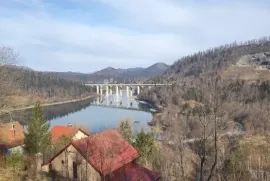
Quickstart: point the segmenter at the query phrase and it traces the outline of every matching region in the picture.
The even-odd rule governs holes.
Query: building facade
[[[59,176],[77,180],[100,181],[127,181],[125,180],[134,181],[156,181],[161,177],[158,173],[151,171],[136,163],[136,160],[139,156],[138,151],[131,145],[115,130],[107,130],[78,140],[74,140],[57,153],[45,163],[42,164],[42,171],[48,172],[52,171],[56,171]]]

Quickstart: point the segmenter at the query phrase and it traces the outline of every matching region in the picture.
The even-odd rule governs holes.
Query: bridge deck
[[[122,84],[84,84],[87,86],[172,86],[172,84],[124,84],[120,83]]]

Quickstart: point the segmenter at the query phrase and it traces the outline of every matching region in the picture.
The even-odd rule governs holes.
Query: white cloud
[[[98,0],[101,2],[118,10],[123,12],[135,21],[140,24],[144,24],[145,25],[149,23],[151,24],[155,24],[167,27],[185,26],[190,22],[193,17],[193,13],[189,11],[176,4],[171,1],[167,0],[113,0],[115,1],[107,0]]]
[[[5,42],[21,50],[26,58],[32,54],[37,54],[39,51],[40,57],[34,61],[40,61],[47,62],[51,61],[55,62],[57,67],[62,69],[64,68],[57,65],[57,62],[68,62],[67,66],[73,63],[82,62],[94,65],[95,64],[100,64],[103,66],[112,65],[128,67],[129,66],[145,66],[155,62],[156,61],[162,61],[164,57],[170,57],[171,60],[176,59],[180,51],[169,47],[176,47],[179,45],[180,39],[170,34],[163,34],[161,33],[156,35],[146,34],[142,34],[130,31],[124,29],[92,27],[87,25],[79,24],[71,22],[65,22],[52,19],[42,19],[39,17],[34,17],[24,16],[15,20],[13,18],[1,19],[0,24],[3,28],[1,30],[2,39],[6,40]]]
[[[76,11],[85,12],[86,16],[74,22],[74,15],[67,10],[61,8],[61,4],[46,4],[40,0],[25,1],[19,0],[12,0],[15,5],[11,4],[4,4],[0,10],[0,44],[6,44],[14,47],[21,53],[25,60],[25,64],[37,69],[46,70],[68,71],[68,70],[88,72],[100,69],[107,66],[122,67],[128,67],[147,66],[158,61],[162,61],[171,63],[182,56],[203,49],[225,43],[229,43],[235,40],[246,40],[266,35],[270,32],[270,25],[266,22],[270,18],[269,9],[259,6],[255,6],[251,3],[239,4],[231,7],[232,3],[224,4],[200,4],[180,3],[178,1],[162,0],[93,0],[91,1],[112,10],[112,12],[100,12],[97,14],[87,14],[86,10],[91,7],[90,1],[82,0],[70,0],[77,4]],[[104,21],[97,23],[92,22],[98,16],[109,17],[112,13],[116,13],[119,18],[114,25],[113,23]],[[68,3],[68,0],[58,0],[59,3]],[[52,6],[56,9],[57,13],[51,10]],[[7,8],[14,6],[12,12]]]

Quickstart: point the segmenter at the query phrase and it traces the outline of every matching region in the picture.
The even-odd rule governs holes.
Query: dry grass
[[[270,80],[270,70],[265,69],[261,69],[250,67],[242,67],[234,65],[231,65],[221,74],[222,78],[227,79],[239,79],[252,81],[263,80]]]
[[[241,140],[240,139],[239,148],[244,154],[245,156],[245,159],[249,168],[258,169],[270,169],[270,137],[268,136],[254,135],[256,136],[252,136],[246,137]]]
[[[161,126],[158,122],[156,125],[152,126],[151,127],[151,131],[155,133],[155,134],[162,133],[163,132],[162,125]]]
[[[95,96],[94,94],[90,94],[90,95],[75,99],[72,99],[68,97],[66,98],[55,98],[45,99],[41,96],[37,95],[30,95],[26,94],[28,95],[24,95],[10,96],[5,98],[7,103],[5,107],[0,110],[0,114],[2,112],[9,112],[17,110],[24,110],[28,109],[33,108],[36,102],[36,101],[40,101],[43,107],[47,106],[64,104],[67,103],[76,102],[84,100],[86,100]]]
[[[25,171],[18,169],[14,169],[11,167],[7,167],[9,168],[0,168],[0,181],[36,181],[49,181],[53,179],[47,175],[43,173],[39,173],[35,171]],[[60,178],[57,177],[53,180],[58,181],[63,181],[68,179],[66,179]]]
[[[181,178],[186,178],[183,180],[194,180],[196,172],[195,168],[198,166],[199,162],[199,157],[191,150],[187,148],[184,148],[182,155],[182,159],[183,167],[181,165],[181,154],[180,154],[176,151],[165,145],[161,145],[161,159],[162,167],[161,174],[165,180],[178,181],[180,177]],[[181,172],[182,168],[184,169],[184,177]]]
[[[8,103],[7,107],[11,107],[13,108],[26,106],[33,105],[38,99],[38,97],[37,96],[29,95],[19,95],[15,96],[10,96],[6,97],[7,103]]]
[[[203,106],[203,104],[194,100],[187,100],[189,101],[185,101],[185,105],[186,103],[190,108],[194,109],[193,108],[200,106]]]
[[[21,181],[23,177],[24,177],[26,173],[25,173],[22,171],[18,169],[14,168],[14,169],[11,167],[7,168],[0,168],[0,181]]]

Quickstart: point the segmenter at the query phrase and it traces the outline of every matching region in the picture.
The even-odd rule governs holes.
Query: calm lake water
[[[75,110],[71,108],[65,108],[58,106],[52,109],[59,109],[60,112],[64,110],[65,114],[59,117],[57,114],[54,115],[47,110],[45,110],[50,121],[52,127],[55,125],[67,125],[70,123],[74,125],[82,126],[89,130],[90,127],[90,132],[98,132],[106,129],[118,127],[120,120],[127,119],[131,119],[135,132],[143,129],[148,132],[150,128],[146,124],[152,120],[152,115],[150,112],[151,105],[144,103],[140,103],[133,98],[127,98],[124,90],[122,96],[118,96],[114,95],[108,96],[98,97],[79,107]]]

